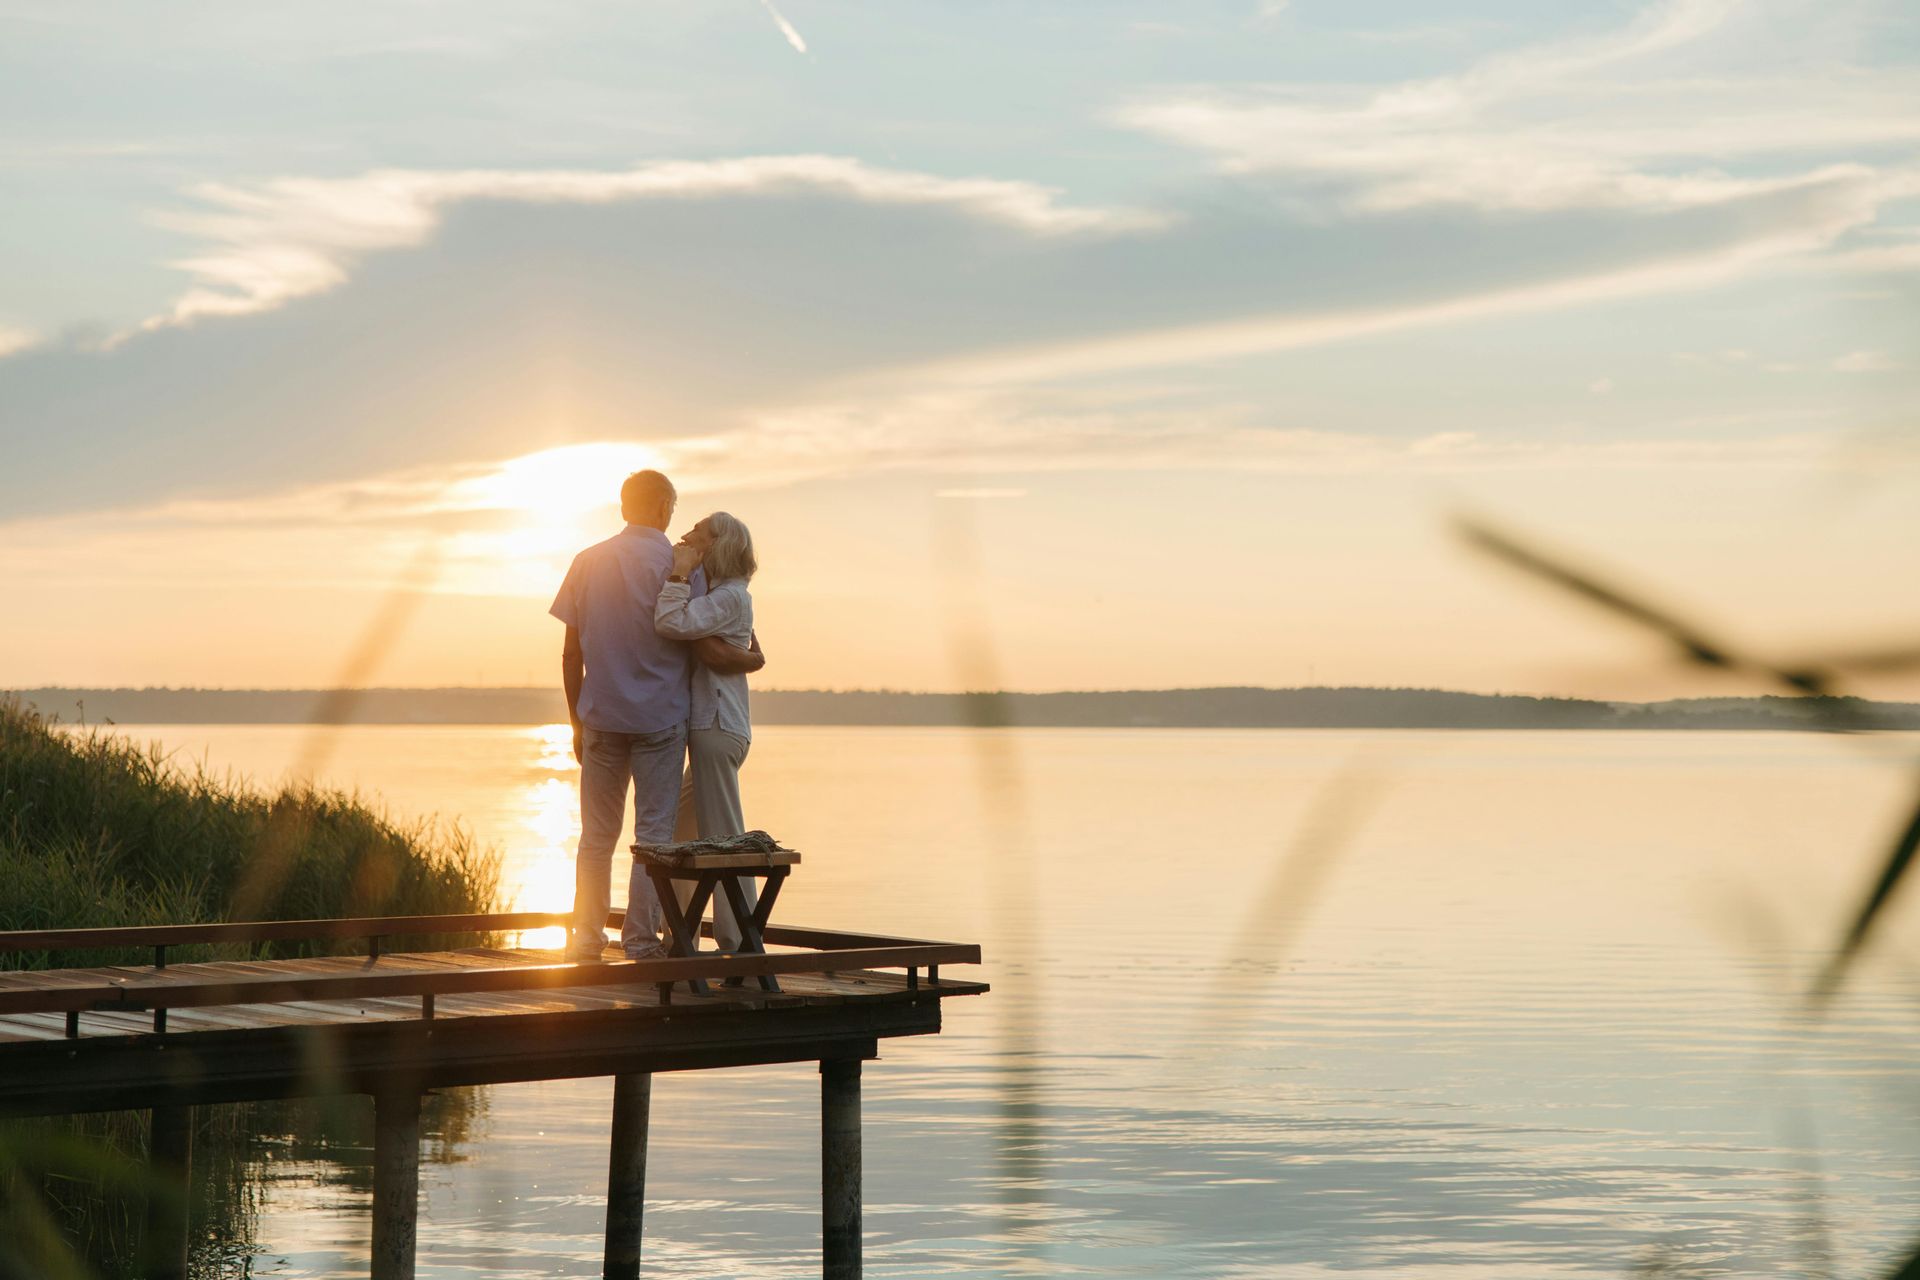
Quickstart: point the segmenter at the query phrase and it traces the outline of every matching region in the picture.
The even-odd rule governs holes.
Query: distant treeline
[[[1637,703],[1416,689],[1318,688],[1224,688],[1096,692],[940,694],[881,691],[766,690],[752,693],[752,716],[760,724],[975,726],[1547,729],[1799,729],[1815,727],[1820,701],[1774,697],[1698,699]],[[70,689],[46,688],[17,691],[21,699],[66,722],[150,724],[195,723],[539,724],[563,721],[566,711],[558,688],[396,688],[355,690]],[[1883,727],[1920,729],[1920,704],[1848,702]]]

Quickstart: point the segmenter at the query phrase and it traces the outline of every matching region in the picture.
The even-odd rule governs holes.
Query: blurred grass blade
[[[1694,662],[1731,669],[1749,664],[1735,658],[1727,646],[1712,638],[1702,628],[1619,587],[1601,580],[1597,575],[1570,566],[1479,521],[1463,517],[1456,522],[1460,535],[1473,547],[1531,575],[1554,584],[1598,606],[1661,635]]]
[[[1817,1008],[1825,1003],[1839,987],[1848,968],[1911,866],[1916,849],[1920,844],[1920,806],[1918,804],[1889,853],[1877,880],[1842,941],[1840,948],[1829,961],[1809,993],[1810,1003]]]
[[[997,967],[1022,979],[1026,989],[1003,992],[996,1007],[996,1068],[995,1180],[1006,1238],[1021,1240],[1019,1264],[1028,1270],[1048,1266],[1046,1237],[1032,1234],[1036,1208],[1048,1198],[1042,1027],[1043,997],[1035,939],[1037,884],[1027,778],[1015,741],[1003,730],[1013,722],[991,626],[990,596],[982,581],[979,541],[970,502],[949,500],[935,505],[932,553],[936,576],[946,592],[948,657],[962,690],[969,741],[974,753],[980,809],[989,833],[988,904],[993,914]]]
[[[1881,674],[1910,670],[1920,666],[1920,646],[1908,644],[1864,649],[1842,650],[1824,654],[1808,656],[1804,661],[1792,664],[1797,667],[1822,668],[1832,671]]]
[[[429,538],[420,545],[409,563],[391,585],[331,684],[315,705],[312,725],[293,764],[294,777],[312,779],[329,759],[341,725],[347,723],[364,695],[367,682],[397,643],[439,574],[440,546],[437,539]]]
[[[1817,695],[1814,712],[1832,728],[1872,728],[1858,705],[1837,695],[1832,674],[1820,665],[1783,666],[1758,661],[1707,635],[1704,630],[1592,574],[1570,566],[1474,519],[1458,520],[1460,535],[1477,549],[1658,633],[1695,662],[1732,670],[1745,670],[1766,676],[1798,693]],[[1837,989],[1880,914],[1905,875],[1920,844],[1920,811],[1918,807],[1888,854],[1879,877],[1834,954],[1808,992],[1808,1005],[1818,1011]],[[1852,657],[1856,666],[1887,670],[1903,665],[1916,655],[1913,649],[1891,648]]]
[[[312,782],[331,757],[341,727],[349,721],[364,692],[364,686],[399,639],[438,573],[440,550],[438,540],[430,538],[423,542],[404,571],[395,579],[328,690],[324,691],[315,709],[312,722],[289,773],[296,782]],[[257,919],[278,896],[290,873],[292,860],[304,840],[292,806],[275,810],[274,818],[253,851],[246,874],[236,887],[229,914],[230,919]]]
[[[1264,977],[1277,975],[1337,864],[1375,808],[1385,780],[1373,752],[1359,753],[1319,788],[1289,842],[1281,850],[1233,939],[1209,1000],[1200,1007],[1202,1017],[1221,1010],[1209,1029],[1212,1039],[1224,1039],[1243,1023],[1258,1001],[1242,990],[1235,998],[1236,966],[1244,961],[1258,964]]]
[[[1812,1103],[1805,1093],[1803,1078],[1792,1076],[1785,1118],[1788,1129],[1787,1141],[1797,1176],[1787,1197],[1798,1212],[1793,1216],[1791,1243],[1801,1260],[1801,1273],[1811,1280],[1830,1280],[1836,1273],[1833,1233],[1828,1207],[1825,1173],[1820,1157]]]
[[[1900,1266],[1887,1274],[1886,1280],[1920,1280],[1920,1245],[1917,1245]]]
[[[1764,662],[1709,634],[1708,630],[1586,569],[1575,567],[1481,521],[1462,517],[1455,525],[1467,544],[1535,577],[1554,584],[1606,610],[1661,635],[1691,662],[1760,674],[1798,693],[1836,697],[1832,686],[1838,672],[1889,673],[1920,667],[1920,645],[1905,644],[1804,655],[1790,662]]]
[[[1813,695],[1806,705],[1823,728],[1837,732],[1875,727],[1866,709],[1855,700],[1842,697],[1835,686],[1835,674],[1824,664],[1816,662],[1784,664],[1765,661],[1710,635],[1708,631],[1671,610],[1649,603],[1644,597],[1528,545],[1477,520],[1463,517],[1456,521],[1457,532],[1470,546],[1534,577],[1551,583],[1663,638],[1687,660],[1700,665],[1761,676],[1796,696]],[[1880,656],[1890,664],[1902,650],[1887,649]]]

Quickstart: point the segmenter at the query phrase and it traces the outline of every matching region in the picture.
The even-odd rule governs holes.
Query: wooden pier
[[[833,1280],[861,1275],[860,1078],[882,1039],[939,1032],[942,1000],[989,989],[942,974],[942,966],[979,963],[979,946],[765,925],[765,952],[717,953],[633,962],[609,947],[601,964],[569,964],[555,951],[498,946],[392,951],[392,939],[508,934],[566,924],[561,913],[513,913],[0,933],[0,952],[151,949],[151,965],[0,971],[0,1115],[47,1115],[134,1108],[151,1112],[151,1157],[163,1185],[183,1186],[191,1158],[191,1107],[259,1099],[366,1093],[376,1105],[371,1270],[373,1280],[412,1280],[417,1236],[420,1097],[437,1088],[607,1075],[615,1078],[609,1141],[605,1276],[640,1274],[649,1099],[653,1072],[818,1061],[822,1080],[823,1274]],[[149,1209],[147,1251],[154,1280],[178,1280],[186,1275],[185,1196],[155,1195]],[[249,949],[320,941],[364,943],[364,954],[168,963],[173,949],[208,945]]]

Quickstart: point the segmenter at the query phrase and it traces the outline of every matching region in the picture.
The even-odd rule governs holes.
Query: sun
[[[465,481],[462,496],[475,506],[524,512],[534,523],[571,524],[581,513],[616,504],[620,482],[633,471],[664,466],[660,453],[651,447],[640,443],[601,442],[558,447],[507,460],[491,472]]]
[[[500,518],[487,531],[463,536],[455,558],[487,566],[490,590],[535,594],[551,591],[576,551],[619,530],[618,497],[621,482],[634,470],[665,468],[661,452],[638,442],[598,442],[557,447],[513,458],[453,483],[447,494],[448,505],[461,511],[491,513]]]

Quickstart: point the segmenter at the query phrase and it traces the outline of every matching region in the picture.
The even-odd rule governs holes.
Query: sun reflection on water
[[[578,795],[570,725],[560,723],[533,727],[522,731],[532,746],[530,769],[540,775],[523,787],[513,806],[519,818],[508,863],[520,874],[507,889],[509,911],[565,911],[572,905],[575,849],[578,836]],[[524,932],[519,937],[520,946],[557,948],[565,944],[565,930],[558,926]]]
[[[576,765],[572,755],[571,727],[565,723],[557,723],[530,728],[525,731],[527,737],[538,744],[540,751],[539,757],[534,763],[535,768],[565,773],[574,770]]]

